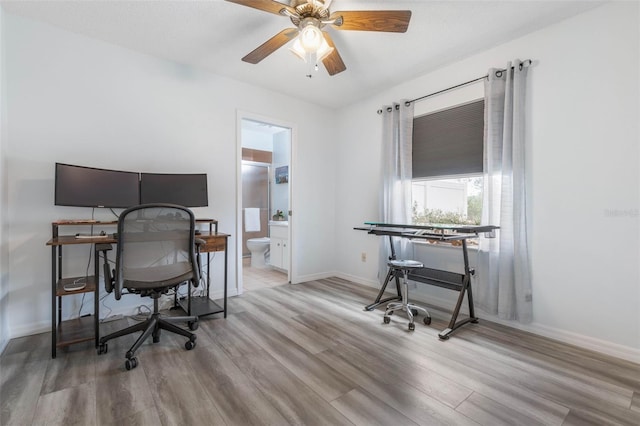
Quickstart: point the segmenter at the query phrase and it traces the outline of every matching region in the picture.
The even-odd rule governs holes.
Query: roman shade
[[[484,100],[480,100],[418,117],[413,119],[413,140],[412,157],[413,179],[477,173],[483,173]]]

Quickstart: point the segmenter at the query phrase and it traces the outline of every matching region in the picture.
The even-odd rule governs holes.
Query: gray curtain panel
[[[497,315],[501,318],[527,323],[532,321],[532,299],[528,242],[526,227],[525,162],[525,100],[528,66],[517,60],[508,64],[505,70],[490,69],[485,86],[484,183],[482,224],[501,226],[497,238],[480,238],[477,285],[475,290],[478,307],[488,313]]]
[[[382,108],[383,123],[382,154],[382,183],[380,205],[380,221],[387,223],[411,224],[412,151],[412,136],[414,112],[413,103],[402,102]],[[390,253],[388,238],[381,238],[379,252],[379,279],[382,284],[386,276],[387,264]],[[409,254],[410,246],[407,239],[397,238],[394,242],[397,257],[406,259]]]

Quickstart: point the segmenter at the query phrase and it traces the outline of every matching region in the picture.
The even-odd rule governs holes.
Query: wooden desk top
[[[97,244],[102,243],[113,244],[117,243],[117,239],[113,237],[113,234],[108,234],[104,237],[100,236],[90,237],[76,238],[75,235],[62,235],[51,239],[45,244],[48,246],[57,246],[83,244]],[[201,231],[201,234],[195,236],[195,238],[199,238],[205,240],[208,246],[210,241],[223,240],[227,239],[230,235],[229,234]]]

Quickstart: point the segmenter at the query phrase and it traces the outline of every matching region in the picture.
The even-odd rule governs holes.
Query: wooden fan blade
[[[300,31],[296,28],[290,28],[283,30],[268,40],[260,46],[242,58],[242,61],[254,64],[258,63],[282,46],[297,36]]]
[[[295,9],[285,4],[276,1],[270,0],[226,0],[226,1],[250,7],[260,10],[279,15],[282,9],[288,9],[291,13],[296,14]]]
[[[347,69],[334,43],[330,36],[327,32],[323,31],[324,37],[330,47],[333,47],[334,50],[326,57],[322,61],[329,75],[333,76]]]
[[[374,31],[391,32],[396,32],[403,33],[407,31],[411,15],[411,11],[407,10],[388,10],[384,11],[341,11],[332,13],[329,19],[333,20],[342,17],[342,24],[334,23],[333,27],[339,30]]]

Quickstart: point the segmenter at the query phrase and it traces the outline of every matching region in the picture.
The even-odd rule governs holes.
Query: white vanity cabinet
[[[288,271],[289,267],[288,231],[288,224],[280,224],[276,221],[272,221],[270,227],[270,262],[271,266],[282,270]]]

